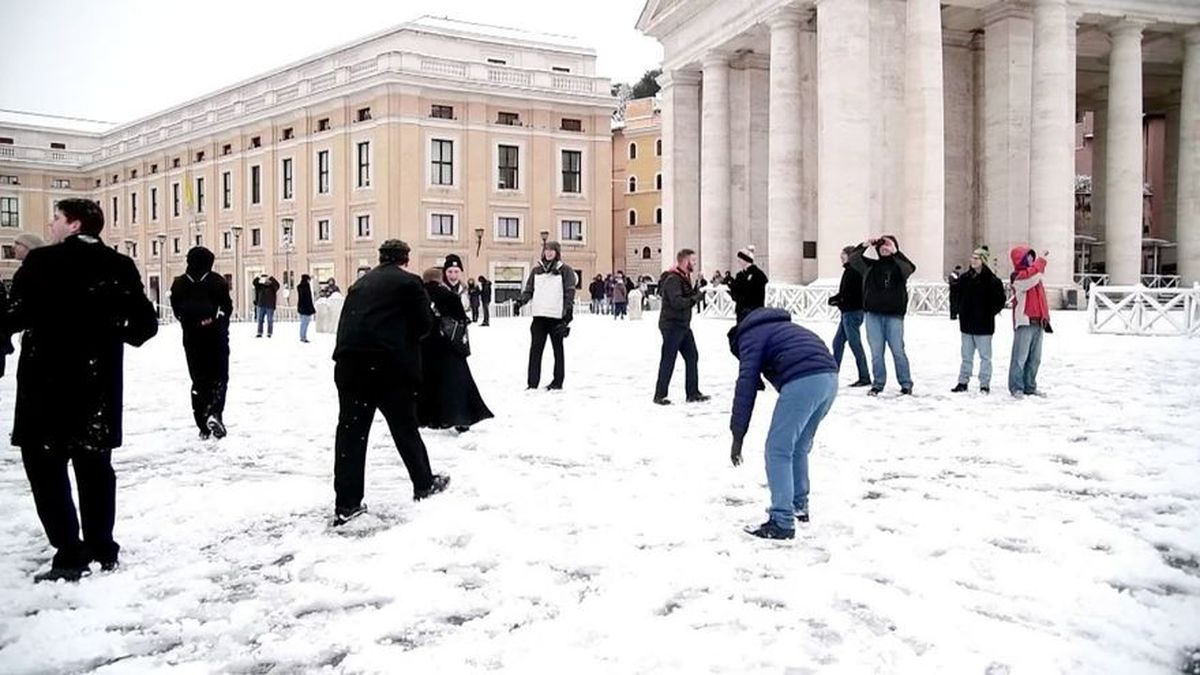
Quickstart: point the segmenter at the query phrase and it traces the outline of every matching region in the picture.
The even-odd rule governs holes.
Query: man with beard
[[[189,374],[192,380],[191,397],[194,419],[202,439],[226,437],[223,414],[229,375],[229,318],[232,312],[232,301],[227,283],[221,275],[212,273],[214,254],[205,247],[195,247],[187,252],[187,267],[185,273],[174,280],[170,292],[170,303],[183,332],[183,343]]]
[[[531,304],[533,317],[531,324],[531,341],[528,366],[527,389],[537,389],[540,383],[542,361],[547,337],[551,341],[554,357],[554,375],[546,390],[561,390],[565,379],[564,339],[569,335],[575,294],[576,275],[573,269],[561,260],[561,245],[556,241],[549,241],[544,244],[540,261],[534,268],[520,297],[515,302],[513,311],[519,311],[524,304]]]
[[[659,405],[671,405],[667,395],[677,357],[682,354],[685,364],[685,392],[687,402],[703,402],[711,398],[699,392],[698,352],[690,324],[694,308],[703,296],[691,280],[695,270],[695,251],[684,248],[677,253],[676,264],[662,275],[659,285],[659,293],[662,299],[659,326],[663,339],[658,375],[653,401]]]

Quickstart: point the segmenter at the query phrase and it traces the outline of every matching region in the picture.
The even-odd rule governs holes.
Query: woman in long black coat
[[[453,344],[445,329],[449,319],[457,323],[453,330],[461,329],[464,338],[459,344],[465,343],[465,333],[468,321],[460,296],[447,286],[461,282],[462,265],[458,256],[447,256],[445,271],[433,268],[424,273],[425,287],[437,316],[435,329],[422,341],[422,360],[423,380],[418,405],[420,426],[437,429],[454,428],[461,433],[476,423],[494,417],[483,400],[469,368],[466,355],[460,347]]]

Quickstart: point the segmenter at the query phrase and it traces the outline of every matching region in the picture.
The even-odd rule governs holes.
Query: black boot
[[[447,475],[440,475],[434,474],[432,484],[427,488],[423,490],[414,490],[414,501],[419,501],[442,492],[446,490],[451,478]]]
[[[743,531],[750,535],[765,539],[782,540],[789,540],[794,538],[795,534],[795,529],[788,530],[780,527],[769,520],[756,528],[750,527],[746,527]]]
[[[968,391],[968,385],[965,383],[958,383],[955,387],[950,390],[953,393],[959,393]]]

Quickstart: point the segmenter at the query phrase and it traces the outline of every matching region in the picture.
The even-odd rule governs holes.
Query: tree
[[[641,78],[632,88],[632,98],[643,98],[655,96],[659,92],[660,87],[656,80],[662,72],[661,68],[655,68],[645,72]]]

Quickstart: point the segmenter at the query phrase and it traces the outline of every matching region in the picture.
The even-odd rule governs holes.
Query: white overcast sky
[[[535,31],[577,36],[598,52],[598,74],[631,83],[662,60],[660,46],[633,28],[645,0],[507,0],[195,0],[0,0],[0,70],[0,108],[125,123],[335,46],[426,14]]]

